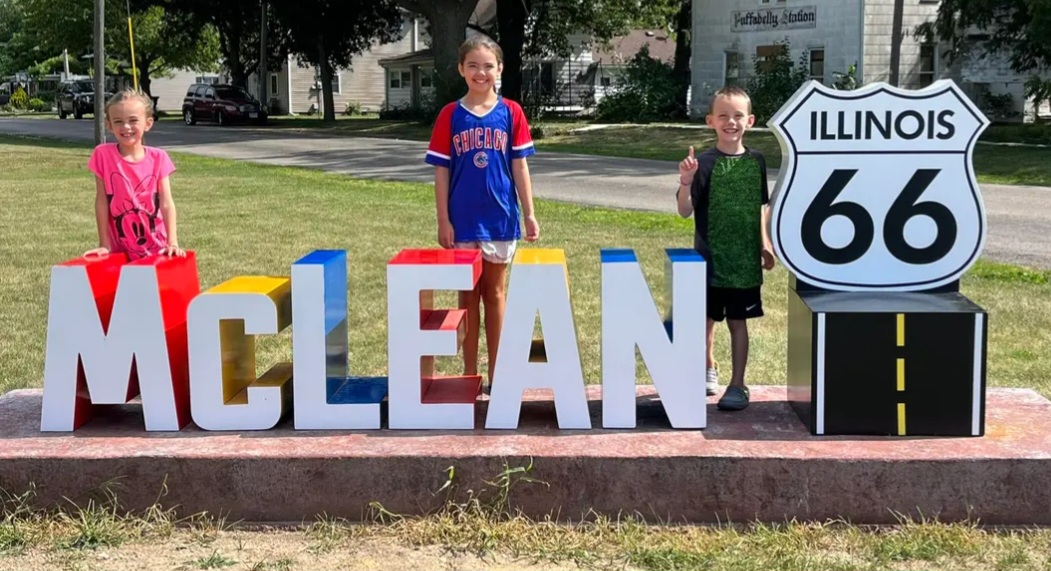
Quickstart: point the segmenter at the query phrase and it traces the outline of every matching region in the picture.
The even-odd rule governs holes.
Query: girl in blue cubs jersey
[[[465,337],[463,344],[465,375],[478,375],[479,301],[484,305],[486,338],[488,351],[488,379],[491,384],[504,313],[506,272],[522,233],[520,217],[524,220],[525,241],[536,241],[539,236],[539,225],[534,215],[531,184],[526,157],[535,153],[527,121],[520,105],[496,94],[495,83],[502,71],[503,50],[485,35],[468,38],[460,48],[458,70],[468,86],[468,92],[464,97],[445,106],[437,118],[425,160],[435,167],[435,189],[439,244],[444,248],[480,249],[483,257],[483,269],[476,290],[460,293],[460,307],[468,310]]]

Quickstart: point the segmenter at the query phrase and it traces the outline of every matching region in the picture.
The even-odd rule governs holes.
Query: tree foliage
[[[218,61],[217,40],[214,30],[197,26],[187,18],[167,12],[161,7],[135,3],[131,15],[134,34],[135,60],[140,87],[148,94],[152,77],[166,74],[176,68],[212,69]],[[67,49],[72,62],[94,52],[94,0],[66,0],[60,3],[49,0],[16,0],[23,7],[25,32],[36,45],[37,63],[52,59]],[[117,69],[119,73],[131,74],[131,53],[129,40],[126,3],[119,0],[107,0],[105,23],[106,55],[111,67]]]
[[[1025,85],[1026,96],[1035,98],[1038,102],[1051,96],[1051,82],[1041,78],[1051,67],[1051,0],[941,0],[936,19],[918,26],[914,33],[928,42],[939,41],[949,46],[945,54],[950,64],[961,58],[973,56],[1004,56],[1015,73],[1032,75]]]
[[[247,86],[247,77],[258,69],[260,60],[262,13],[260,0],[149,0],[171,12],[183,14],[201,27],[211,27],[216,31],[218,38],[218,47],[221,58],[230,75],[231,83],[243,88]],[[267,19],[267,69],[278,69],[288,53],[288,33],[273,16]],[[285,2],[279,1],[267,3],[277,5]]]
[[[666,62],[661,61],[650,56],[648,46],[644,45],[632,58],[618,76],[616,86],[599,103],[596,110],[599,119],[603,121],[620,122],[641,122],[666,121],[681,117],[685,114],[685,98],[680,98],[674,68]]]
[[[26,31],[24,6],[20,0],[0,0],[0,76],[7,76],[33,65],[36,48],[34,40]]]
[[[331,81],[336,69],[350,67],[354,58],[376,43],[385,43],[398,40],[402,36],[403,24],[402,14],[391,0],[300,0],[296,2],[278,2],[273,5],[276,18],[282,28],[288,31],[288,48],[301,62],[315,66],[319,69],[324,99],[324,121],[336,121]]]
[[[915,32],[927,41],[939,40],[949,45],[947,55],[951,62],[975,49],[984,54],[1004,53],[1008,58],[1011,68],[1017,72],[1031,72],[1051,67],[1051,0],[941,0],[935,20],[918,26]]]
[[[502,93],[513,100],[521,98],[522,75],[521,61],[550,57],[569,58],[574,52],[599,46],[608,47],[611,39],[638,28],[661,28],[676,32],[678,15],[684,6],[689,10],[689,0],[498,0],[498,39],[506,57],[502,83]],[[582,34],[587,37],[584,46],[574,43]]]
[[[477,7],[478,0],[396,0],[397,4],[408,11],[422,16],[428,20],[431,37],[431,47],[435,64],[435,104],[439,106],[461,97],[466,91],[466,85],[457,70],[459,47],[466,38],[466,31],[472,15]]]
[[[765,126],[768,121],[809,78],[809,52],[804,50],[797,64],[792,63],[790,44],[787,38],[782,42],[775,42],[780,48],[773,51],[772,55],[762,58],[753,55],[753,73],[748,80],[747,89],[751,99],[753,113],[756,119],[756,125]]]

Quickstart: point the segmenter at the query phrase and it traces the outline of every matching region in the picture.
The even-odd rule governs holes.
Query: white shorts
[[[483,260],[497,264],[509,264],[513,259],[516,249],[517,241],[475,241],[473,242],[460,242],[454,243],[453,248],[458,249],[479,249],[482,253]]]

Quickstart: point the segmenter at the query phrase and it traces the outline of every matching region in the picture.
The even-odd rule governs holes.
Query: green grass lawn
[[[386,262],[403,248],[436,247],[433,193],[427,184],[368,181],[303,169],[274,167],[176,154],[172,188],[179,211],[181,245],[197,251],[202,289],[239,275],[289,275],[291,262],[317,248],[349,249],[352,372],[361,375],[386,374]],[[96,245],[92,177],[85,167],[89,146],[0,136],[0,226],[4,235],[0,241],[0,305],[6,330],[0,342],[0,391],[41,385],[50,267]],[[692,242],[692,222],[671,215],[614,210],[538,201],[537,212],[542,228],[541,247],[566,249],[585,378],[590,383],[600,383],[600,247],[635,247],[654,292],[663,292],[664,247],[688,247]],[[1051,288],[1047,273],[981,262],[963,281],[963,292],[990,311],[989,380],[991,386],[1031,387],[1051,397]],[[752,350],[748,379],[755,384],[784,384],[786,372],[786,272],[780,267],[768,274],[763,296],[768,316],[751,324]],[[260,340],[260,368],[291,357],[288,333]],[[729,364],[728,337],[723,328],[716,337],[718,359]],[[442,370],[456,371],[459,359],[450,356],[439,360]],[[452,307],[452,293],[440,298]]]
[[[326,554],[357,550],[380,557],[396,546],[425,547],[504,562],[526,561],[593,569],[687,570],[854,569],[1048,569],[1048,532],[984,530],[971,524],[905,523],[873,530],[844,524],[794,523],[782,526],[676,526],[600,519],[574,525],[529,521],[510,514],[473,509],[466,503],[425,518],[387,518],[358,527],[324,520],[296,533],[184,522],[177,527],[161,512],[130,519],[114,509],[52,514],[28,510],[4,496],[0,513],[0,567],[21,569],[92,568],[102,554],[113,561],[144,557],[162,568],[229,560],[246,563],[237,569],[329,569]],[[352,373],[372,376],[386,373],[385,263],[402,248],[435,246],[433,196],[429,185],[367,181],[302,169],[264,166],[175,154],[174,196],[179,210],[181,243],[197,251],[203,289],[238,275],[288,275],[290,263],[316,248],[349,248]],[[0,341],[0,391],[41,385],[50,266],[94,246],[93,185],[85,165],[90,149],[83,145],[0,136],[0,265],[0,306],[5,329]],[[635,247],[655,291],[662,291],[663,247],[690,245],[690,222],[671,215],[617,211],[537,201],[543,246],[566,249],[585,377],[590,382],[600,382],[599,247]],[[989,380],[992,386],[1029,387],[1051,397],[1051,273],[981,262],[964,278],[963,292],[990,311]],[[768,316],[753,325],[751,383],[785,383],[786,272],[779,268],[768,275],[764,298]],[[259,342],[259,370],[291,356],[288,332]],[[719,331],[717,353],[728,364],[727,335]],[[275,561],[275,566],[250,566],[249,556]],[[441,359],[442,369],[456,371],[458,358]]]

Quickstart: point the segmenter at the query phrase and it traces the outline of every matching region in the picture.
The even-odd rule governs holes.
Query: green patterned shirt
[[[698,156],[698,171],[691,187],[691,198],[694,209],[695,231],[695,248],[709,263],[710,286],[741,289],[757,287],[763,283],[760,253],[762,245],[761,222],[761,207],[769,202],[769,195],[765,159],[758,151],[747,149],[740,155],[727,155],[713,148]]]

